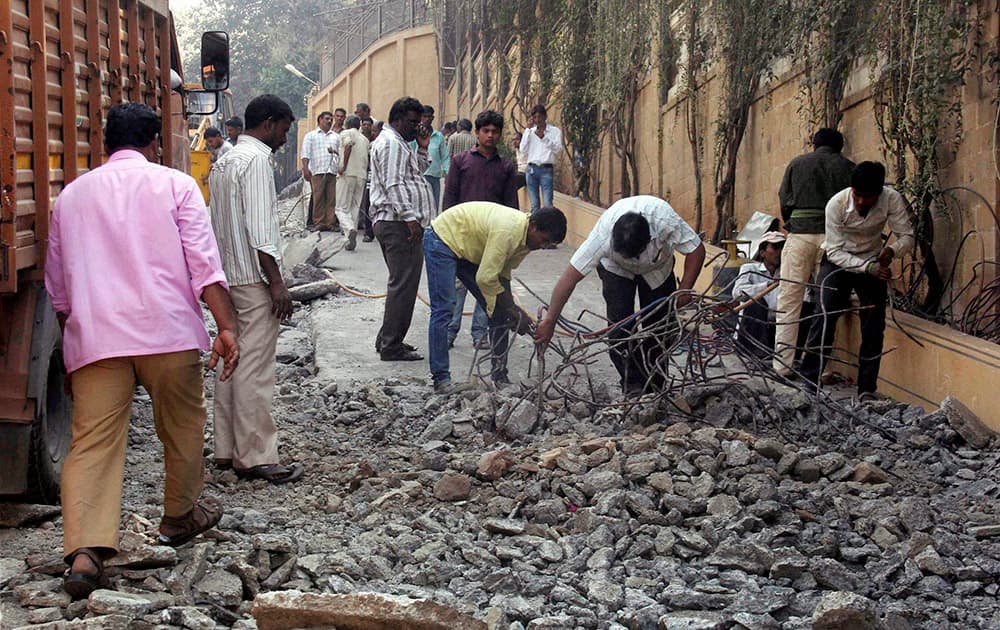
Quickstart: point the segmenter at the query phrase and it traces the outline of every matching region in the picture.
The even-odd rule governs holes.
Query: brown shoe
[[[215,501],[211,499],[205,499],[196,504],[194,508],[184,515],[177,517],[164,515],[159,526],[158,544],[174,547],[182,545],[218,524],[223,514],[223,508]]]
[[[90,594],[95,590],[110,587],[110,582],[104,572],[103,562],[96,550],[92,548],[79,548],[66,559],[70,567],[66,572],[63,579],[63,587],[65,591],[75,601],[89,598]],[[73,572],[73,566],[79,556],[85,556],[95,567],[95,572]]]

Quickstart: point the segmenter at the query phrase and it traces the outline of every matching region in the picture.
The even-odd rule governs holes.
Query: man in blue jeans
[[[547,206],[529,216],[515,209],[491,202],[468,202],[450,208],[433,220],[425,234],[423,245],[431,312],[429,330],[429,359],[435,393],[449,393],[455,390],[451,381],[448,342],[448,324],[454,309],[456,277],[463,283],[489,316],[490,336],[492,344],[492,381],[499,386],[509,383],[507,375],[507,328],[514,328],[520,335],[530,331],[530,316],[514,304],[510,286],[511,271],[520,264],[529,252],[563,240],[566,234],[566,218],[560,210]]]
[[[547,123],[547,111],[543,104],[538,104],[530,111],[530,119],[534,126],[523,133],[519,149],[526,156],[528,163],[526,183],[532,213],[542,206],[551,206],[553,202],[553,180],[554,162],[563,148],[561,129]]]

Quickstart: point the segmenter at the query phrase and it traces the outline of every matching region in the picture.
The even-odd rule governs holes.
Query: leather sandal
[[[179,517],[163,516],[159,528],[158,544],[175,547],[185,544],[200,534],[216,526],[223,516],[223,508],[217,503],[209,498],[196,504],[194,508],[184,515]]]
[[[103,561],[93,548],[79,548],[67,557],[67,561],[70,566],[64,574],[63,585],[65,592],[69,594],[74,601],[88,598],[94,590],[110,587],[110,582],[104,571]],[[97,574],[77,573],[72,572],[72,566],[76,558],[81,555],[86,556],[97,568]]]
[[[261,479],[276,485],[293,482],[298,480],[303,476],[304,470],[301,463],[294,462],[288,465],[278,464],[268,464],[255,466],[247,469],[233,469],[239,478],[251,480],[256,479]]]

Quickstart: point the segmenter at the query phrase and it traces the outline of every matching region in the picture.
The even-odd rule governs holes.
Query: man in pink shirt
[[[67,185],[56,201],[51,219],[45,274],[46,286],[63,330],[63,354],[74,403],[71,446],[61,475],[65,558],[70,567],[63,586],[74,599],[86,598],[94,589],[108,586],[102,562],[117,553],[122,487],[131,404],[136,382],[142,384],[152,399],[156,430],[163,444],[165,469],[164,514],[159,527],[160,544],[178,546],[218,523],[223,509],[214,500],[199,501],[203,485],[202,448],[206,414],[200,351],[211,348],[210,369],[224,359],[223,378],[229,377],[239,360],[235,315],[205,206],[194,178],[158,164],[160,119],[150,107],[136,102],[110,108],[104,133],[108,162]],[[198,300],[205,300],[220,331],[211,346]]]

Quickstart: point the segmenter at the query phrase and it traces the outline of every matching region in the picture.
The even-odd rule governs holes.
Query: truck
[[[218,92],[228,87],[229,61],[228,35],[222,32],[203,33],[201,54],[202,90],[192,95],[184,90],[181,59],[167,0],[4,0],[0,5],[0,498],[58,503],[61,467],[69,448],[72,402],[65,389],[59,325],[43,284],[50,213],[55,198],[66,184],[104,161],[102,122],[109,107],[122,101],[143,102],[156,109],[163,121],[161,163],[189,173],[190,159],[187,117],[191,114],[212,114],[218,105]]]

